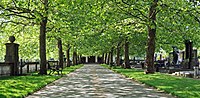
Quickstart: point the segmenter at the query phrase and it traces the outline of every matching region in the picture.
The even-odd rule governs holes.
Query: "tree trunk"
[[[77,55],[77,64],[80,64],[81,62],[81,55]]]
[[[48,12],[48,0],[43,0],[44,2],[43,1],[44,9],[44,17],[42,17],[42,21],[40,23],[40,40],[39,38],[40,42],[39,40],[40,44],[40,70],[39,74],[44,75],[48,74],[47,73],[47,71],[46,62],[47,64],[46,59],[46,28],[48,17],[47,18]]]
[[[104,62],[104,58],[105,54],[103,52],[101,59],[101,64],[104,64],[105,60]]]
[[[189,63],[188,66],[189,64],[188,69],[192,69],[192,63],[193,53],[192,55],[193,51],[193,46],[191,41],[189,45],[191,46],[189,46],[190,48],[190,52],[189,50],[190,54],[189,59]]]
[[[110,63],[110,53],[109,51],[107,58],[107,65],[111,64]]]
[[[193,49],[192,45],[192,41],[189,40],[185,40],[185,49],[186,59],[188,59],[189,60],[187,65],[189,66],[186,68],[191,69],[192,59],[192,53]]]
[[[129,55],[129,45],[128,38],[126,38],[124,48],[124,52],[125,56],[124,59],[125,63],[125,67],[126,69],[130,69],[131,67],[130,68]]]
[[[78,63],[78,59],[79,57],[76,51],[76,57],[75,62],[76,60],[76,66]]]
[[[154,64],[154,60],[155,46],[156,29],[156,21],[155,23],[156,19],[156,8],[157,6],[158,0],[153,0],[155,1],[151,4],[149,12],[149,20],[150,24],[148,26],[148,35],[147,48],[146,61],[147,71],[146,69],[146,74],[153,73],[155,72]]]
[[[117,56],[116,58],[116,62],[117,66],[120,66],[120,46],[119,45],[121,44],[118,44],[116,52]]]
[[[106,52],[104,60],[104,64],[107,64],[107,60],[108,54]]]
[[[81,57],[82,59],[82,55],[79,55],[79,64],[82,64]]]
[[[73,65],[77,65],[77,55],[75,50],[73,53]]]
[[[62,41],[59,37],[58,42],[59,54],[59,65],[62,69],[63,67],[63,56],[62,45]]]
[[[68,48],[66,52],[67,65],[67,67],[70,67],[70,45],[68,43]]]
[[[47,73],[46,62],[46,22],[47,24],[46,20],[44,20],[41,22],[40,29],[40,70],[39,74],[44,75],[48,74]]]
[[[113,49],[112,47],[110,54],[110,61],[109,65],[113,66],[114,65],[113,62]]]
[[[44,75],[48,74],[47,73],[46,62],[46,30],[47,18],[43,18],[45,19],[41,21],[43,22],[40,23],[40,70],[39,74]]]

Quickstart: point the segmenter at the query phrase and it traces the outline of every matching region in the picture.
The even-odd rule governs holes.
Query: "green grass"
[[[152,74],[143,74],[145,73],[141,70],[133,69],[123,69],[119,67],[114,67],[116,68],[110,68],[111,69],[118,73],[125,75],[127,77],[132,78],[132,79],[140,82],[153,87],[157,88],[158,90],[162,90],[166,92],[171,94],[180,98],[200,98],[200,80],[187,78],[181,77],[177,77],[165,74],[158,73]],[[107,68],[109,68],[108,66],[103,64],[101,65]]]
[[[59,75],[39,75],[35,73],[33,73],[33,74],[25,76],[16,76],[0,77],[0,98],[21,98],[26,96],[40,89],[50,83],[62,77]],[[63,70],[63,74],[67,74],[83,66],[84,65],[78,65],[74,66],[68,67],[64,69]],[[56,71],[55,74],[57,74]]]

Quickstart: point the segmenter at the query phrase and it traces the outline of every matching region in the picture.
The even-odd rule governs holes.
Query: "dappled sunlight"
[[[31,93],[40,89],[46,85],[60,78],[61,78],[61,76],[49,75],[39,75],[36,73],[32,73],[34,74],[31,74],[24,76],[6,77],[1,77],[0,86],[0,98],[6,98],[3,96],[9,97],[7,98],[14,97],[24,97]],[[83,65],[78,65],[75,67],[71,67],[67,69],[69,70],[64,70],[65,73],[68,73],[82,66]],[[53,87],[59,90],[63,90],[66,88],[62,87]],[[50,87],[49,89],[51,89]],[[35,96],[34,98],[36,98]]]
[[[46,97],[60,97],[64,96],[67,97],[92,98],[100,97],[101,98],[117,98],[130,97],[130,98],[134,97],[139,98],[137,97],[150,98],[161,98],[159,97],[167,98],[171,98],[171,96],[166,94],[160,93],[155,90],[150,88],[146,88],[143,84],[139,84],[131,80],[126,78],[123,76],[119,74],[117,74],[110,70],[104,68],[104,67],[97,65],[92,64],[88,64],[79,69],[56,81],[52,84],[49,85],[40,91],[37,92],[30,96],[27,97],[30,98],[34,98],[35,96]]]
[[[152,74],[145,74],[141,71],[139,71],[135,69],[124,69],[120,68],[122,69],[113,69],[113,70],[126,76],[130,78],[141,82],[146,84],[147,85],[157,88],[159,90],[167,92],[180,97],[193,96],[193,97],[200,96],[200,92],[199,94],[200,88],[200,83],[199,85],[200,80],[196,79],[192,79],[181,77],[177,77],[165,74],[158,73]]]

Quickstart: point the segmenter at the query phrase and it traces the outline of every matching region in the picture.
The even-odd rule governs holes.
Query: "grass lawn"
[[[177,77],[165,74],[158,73],[152,74],[143,74],[145,73],[141,70],[131,69],[123,69],[120,67],[116,67],[114,68],[110,68],[114,71],[121,74],[125,75],[125,76],[137,81],[138,81],[147,85],[157,88],[158,90],[162,90],[173,95],[177,96],[179,98],[200,98],[200,80],[187,78],[181,77]],[[109,68],[108,65],[102,64],[103,67]]]
[[[27,96],[27,95],[32,93],[40,89],[46,85],[62,77],[59,75],[39,75],[35,73],[34,73],[26,76],[16,76],[0,77],[0,98],[16,98],[21,98]],[[63,74],[67,74],[83,66],[82,63],[81,65],[71,66],[72,67],[67,67],[64,69],[63,70]],[[54,73],[57,74],[57,72]]]

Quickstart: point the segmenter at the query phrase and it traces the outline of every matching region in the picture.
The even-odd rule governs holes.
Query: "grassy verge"
[[[176,96],[180,98],[200,98],[200,80],[195,79],[191,79],[182,77],[177,77],[165,74],[158,73],[152,74],[143,74],[145,73],[141,70],[131,69],[123,69],[119,67],[114,67],[116,68],[110,68],[111,69],[116,72],[125,75],[127,77],[131,78],[135,80],[150,86],[157,88],[158,90],[162,90],[166,92]],[[109,68],[107,65],[105,65],[103,64],[104,67]]]
[[[21,98],[27,96],[27,95],[32,93],[40,89],[46,85],[62,77],[59,75],[55,76],[55,75],[38,75],[35,73],[30,75],[24,76],[15,76],[1,77],[0,80],[0,98],[16,98]],[[84,65],[78,65],[74,66],[68,67],[64,69],[63,70],[63,74],[67,74],[83,66]],[[56,72],[54,73],[56,74]]]

